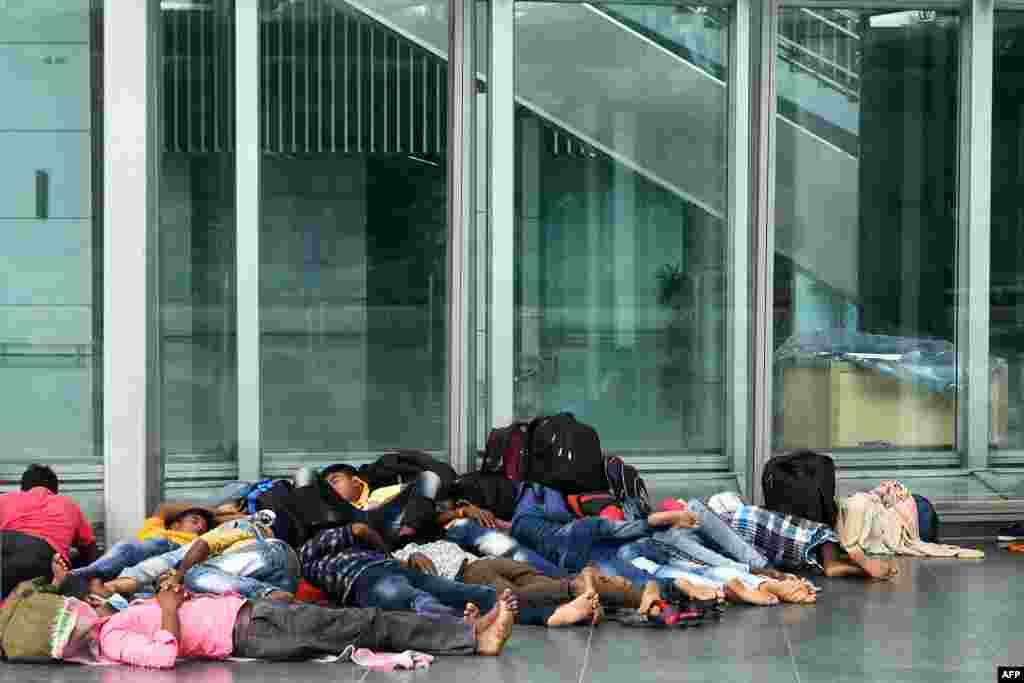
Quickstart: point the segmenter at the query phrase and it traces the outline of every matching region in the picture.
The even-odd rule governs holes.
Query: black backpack
[[[570,413],[562,413],[557,415],[537,418],[530,423],[528,456],[524,473],[524,479],[547,486],[566,494],[573,494],[609,490],[599,438],[596,431],[588,425],[578,422]]]
[[[792,515],[831,526],[835,524],[838,510],[835,500],[835,466],[833,460],[828,456],[807,450],[802,450],[790,454],[773,457],[766,465],[762,478],[766,509],[784,514]]]
[[[517,505],[519,493],[519,484],[510,480],[500,472],[472,472],[462,476],[455,483],[452,497],[458,500],[465,500],[481,508],[489,510],[497,517],[502,520],[511,521]]]

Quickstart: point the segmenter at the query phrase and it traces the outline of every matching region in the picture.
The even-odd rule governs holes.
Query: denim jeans
[[[671,549],[652,539],[642,539],[622,546],[617,551],[618,559],[631,564],[635,567],[648,573],[656,579],[662,580],[667,579],[684,578],[694,583],[719,588],[724,587],[725,583],[737,577],[748,587],[756,590],[766,578],[752,575],[747,571],[731,566],[709,566],[678,559],[671,554]]]
[[[696,529],[675,528],[657,531],[651,536],[656,540],[672,548],[675,552],[669,555],[672,562],[679,561],[684,569],[691,559],[714,567],[729,567],[744,572],[749,572],[750,568],[766,568],[769,564],[767,559],[698,499],[688,500],[688,509],[698,515],[700,526]]]
[[[187,573],[184,578],[185,586],[190,592],[221,594],[236,593],[248,599],[262,598],[276,591],[293,593],[297,590],[300,573],[299,562],[294,550],[283,541],[276,539],[268,539],[255,542],[237,551],[221,555],[193,567]]]
[[[121,571],[119,577],[134,578],[139,584],[138,592],[153,592],[157,589],[156,582],[161,576],[179,566],[192,544],[188,544],[156,556],[151,557]],[[252,530],[259,540],[263,540],[264,535],[260,527],[253,524],[249,518],[244,518],[224,523],[216,528],[244,528]]]
[[[497,591],[489,586],[467,584],[427,574],[402,566],[396,562],[368,568],[356,579],[349,597],[355,607],[375,607],[385,610],[412,611],[423,616],[449,621],[462,619],[466,603],[475,603],[484,614],[496,605]],[[520,606],[519,621],[525,624],[542,624],[547,620],[542,614],[550,615],[550,610]]]
[[[520,492],[513,520],[536,507],[543,508],[544,514],[549,520],[564,523],[572,522],[576,517],[568,508],[565,497],[560,491],[536,483],[523,483]]]
[[[538,506],[518,512],[513,524],[512,536],[536,550],[548,560],[571,573],[579,572],[592,561],[592,551],[600,544],[613,546],[650,535],[652,529],[645,519],[621,522],[598,517],[588,517],[561,524],[550,520]]]
[[[487,529],[479,525],[475,520],[461,519],[453,522],[446,531],[445,538],[482,557],[503,557],[528,563],[548,576],[557,577],[568,576],[567,572],[552,563],[530,548],[524,545],[507,533],[497,529]]]
[[[153,557],[165,554],[178,548],[178,544],[166,539],[154,538],[141,541],[116,543],[102,556],[87,566],[73,570],[73,574],[87,580],[94,578],[99,578],[105,581],[115,578],[123,571]]]

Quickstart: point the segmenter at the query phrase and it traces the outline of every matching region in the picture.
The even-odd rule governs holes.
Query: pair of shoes
[[[1010,543],[1024,541],[1024,524],[1018,523],[1000,530],[998,537],[998,543]]]

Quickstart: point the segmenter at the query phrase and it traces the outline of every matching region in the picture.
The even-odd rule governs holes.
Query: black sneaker
[[[1010,543],[1024,541],[1024,524],[1018,523],[1000,530],[998,537],[998,542],[1003,543]]]

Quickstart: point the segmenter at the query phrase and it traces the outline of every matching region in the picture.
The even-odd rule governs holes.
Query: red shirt
[[[77,504],[68,497],[55,494],[45,487],[35,487],[28,491],[17,491],[0,495],[0,530],[21,532],[44,540],[67,559],[71,545],[83,547],[96,541],[91,525]]]

